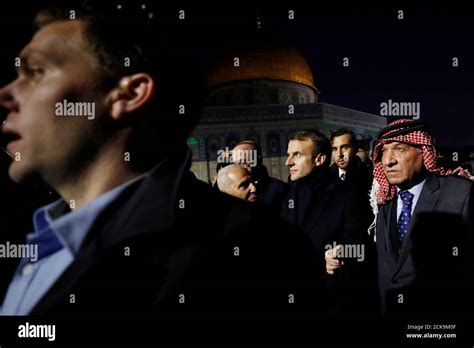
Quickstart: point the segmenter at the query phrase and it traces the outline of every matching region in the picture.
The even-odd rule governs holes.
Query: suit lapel
[[[421,191],[410,221],[407,234],[404,240],[399,259],[397,264],[397,268],[396,273],[400,270],[403,264],[411,253],[412,245],[412,240],[411,236],[413,228],[417,222],[417,215],[421,213],[430,212],[434,211],[439,198],[439,186],[440,188],[439,180],[434,174],[430,174],[427,178],[425,183]]]
[[[383,209],[384,215],[383,235],[384,241],[384,247],[388,255],[390,255],[389,259],[392,269],[396,266],[396,258],[393,251],[394,249],[391,242],[390,234],[391,222],[391,218],[393,214],[393,210],[397,208],[397,203],[396,199],[394,199],[386,205],[387,206]]]

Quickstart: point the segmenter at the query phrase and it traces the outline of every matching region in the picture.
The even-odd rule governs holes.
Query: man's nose
[[[256,185],[253,183],[252,182],[249,186],[250,188],[250,192],[252,193],[256,193],[257,189],[256,190]]]
[[[294,163],[292,157],[288,157],[285,163],[286,166],[291,167],[293,164],[294,166]]]
[[[397,163],[396,159],[393,155],[393,152],[389,150],[385,151],[384,151],[382,155],[382,164],[385,166],[392,166],[396,164]]]
[[[19,105],[14,96],[12,83],[11,83],[1,88],[0,89],[0,107],[6,108],[9,111],[18,111],[19,107]]]
[[[338,150],[338,154],[339,158],[343,158],[344,156],[344,150],[343,152],[342,148]]]

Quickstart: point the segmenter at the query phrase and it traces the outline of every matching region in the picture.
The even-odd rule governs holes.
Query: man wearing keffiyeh
[[[468,173],[460,168],[448,169],[442,167],[437,164],[435,141],[426,122],[402,119],[395,121],[380,131],[373,151],[374,171],[374,187],[372,191],[375,201],[373,205],[378,210],[375,227],[378,258],[378,278],[382,313],[392,315],[427,315],[445,318],[451,314],[453,318],[459,313],[472,310],[471,299],[473,272],[474,242],[473,244],[474,189]],[[333,274],[340,266],[330,255],[326,255],[328,273]]]
[[[456,168],[455,170],[447,169],[438,166],[436,156],[435,139],[429,132],[427,124],[423,121],[413,121],[405,119],[401,119],[393,122],[388,126],[380,131],[373,153],[374,169],[374,177],[378,184],[379,188],[376,195],[377,204],[384,204],[393,199],[396,195],[396,186],[409,186],[418,179],[426,176],[427,172],[435,173],[442,176],[447,176],[458,175],[464,177],[469,178],[468,173],[461,168]],[[421,157],[422,163],[409,168],[420,172],[413,173],[415,177],[404,177],[404,173],[390,163],[385,166],[382,159],[384,152],[388,149],[385,145],[391,143],[404,143],[412,148],[416,148],[418,153],[421,153]]]

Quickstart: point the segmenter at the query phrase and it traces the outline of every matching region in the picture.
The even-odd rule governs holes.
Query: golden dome
[[[306,85],[317,91],[315,86],[311,69],[308,63],[302,54],[295,48],[289,44],[272,44],[262,45],[249,49],[243,49],[232,52],[228,52],[219,57],[208,77],[208,86],[211,87],[218,85],[235,81],[254,79],[272,79],[290,81]],[[238,67],[237,62],[236,58],[238,58]]]

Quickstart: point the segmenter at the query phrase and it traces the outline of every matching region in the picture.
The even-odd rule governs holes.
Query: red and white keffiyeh
[[[415,121],[407,119],[401,119],[390,123],[387,127],[400,124],[400,128],[389,130],[383,134],[383,138],[378,141],[374,148],[372,157],[374,165],[373,173],[378,185],[378,189],[376,195],[377,204],[383,204],[390,201],[396,197],[396,185],[390,185],[383,171],[383,167],[381,159],[382,156],[381,151],[383,145],[395,141],[406,143],[412,145],[420,146],[422,150],[423,164],[428,171],[443,176],[458,175],[464,177],[469,178],[469,173],[460,167],[453,169],[446,169],[438,165],[436,154],[435,141],[434,137],[425,130],[415,130],[406,134],[389,137],[389,135],[398,132],[405,126],[409,126],[407,123]]]

